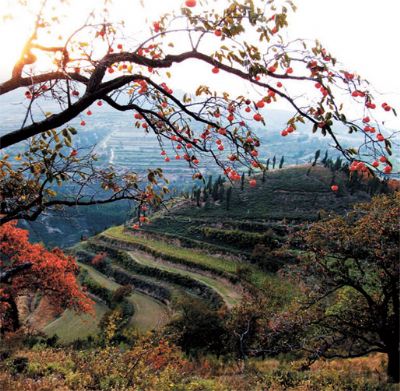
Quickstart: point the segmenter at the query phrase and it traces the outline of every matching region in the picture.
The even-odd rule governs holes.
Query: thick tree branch
[[[39,75],[35,75],[30,77],[18,78],[12,78],[0,84],[0,95],[2,95],[19,88],[24,87],[28,87],[36,84],[60,80],[72,80],[86,84],[88,83],[88,78],[76,72],[68,73],[59,71],[55,72],[44,73]]]
[[[87,84],[86,94],[77,102],[59,114],[51,116],[43,121],[9,133],[0,138],[0,147],[4,148],[37,134],[63,125],[84,110],[97,99],[103,98],[109,92],[136,79],[142,79],[146,80],[156,88],[160,90],[162,89],[149,79],[139,75],[122,76],[107,82],[102,83],[107,68],[116,63],[127,61],[136,64],[156,68],[169,68],[175,63],[180,63],[190,59],[196,59],[217,67],[244,80],[248,81],[256,85],[270,90],[290,103],[296,112],[314,124],[319,123],[315,119],[305,112],[297,105],[293,99],[283,92],[269,84],[258,81],[251,77],[245,72],[231,66],[226,65],[205,54],[193,50],[176,55],[168,55],[163,59],[151,59],[135,53],[124,52],[118,53],[110,53],[106,55],[98,62],[94,71]],[[332,131],[328,129],[328,132],[334,141],[337,149],[341,151],[349,159],[347,154]],[[177,99],[173,99],[186,113],[193,116]],[[200,116],[197,116],[196,120],[201,120]],[[304,79],[311,80],[313,79],[303,77]],[[286,74],[284,78],[290,78]]]
[[[50,207],[59,206],[66,206],[70,207],[81,206],[85,206],[105,204],[112,203],[117,201],[126,200],[139,200],[139,198],[131,194],[126,194],[118,196],[113,195],[113,196],[107,199],[93,199],[84,201],[80,200],[62,200],[62,199],[43,202],[33,211],[31,209],[31,213],[19,210],[17,214],[10,214],[3,216],[0,220],[0,224],[4,224],[8,222],[13,220],[20,219],[31,221],[35,221],[40,214],[45,210]]]
[[[51,115],[42,121],[37,123],[34,123],[21,129],[11,131],[0,138],[0,149],[5,148],[12,145],[48,130],[54,129],[63,125],[73,119],[94,102],[114,90],[135,79],[140,78],[140,75],[133,75],[131,76],[118,78],[106,83],[94,92],[90,94],[85,94],[76,102],[60,113]]]
[[[31,268],[32,267],[32,263],[28,262],[26,262],[13,267],[5,271],[0,271],[0,283],[9,283],[12,278],[17,275]]]

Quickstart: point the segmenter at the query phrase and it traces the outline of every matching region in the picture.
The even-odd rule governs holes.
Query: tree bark
[[[10,268],[10,269],[4,271],[0,271],[0,283],[7,283],[16,275],[32,267],[32,263],[28,262],[27,262],[20,264]]]
[[[4,301],[8,304],[8,308],[7,308],[2,316],[0,327],[0,335],[4,335],[8,332],[13,332],[17,330],[20,326],[19,318],[18,309],[17,305],[11,293],[8,298]]]
[[[389,350],[388,355],[388,364],[387,369],[388,381],[394,383],[399,383],[400,381],[400,354],[399,347],[394,345],[393,349]]]

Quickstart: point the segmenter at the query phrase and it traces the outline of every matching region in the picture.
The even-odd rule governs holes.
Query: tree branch
[[[27,262],[20,264],[9,269],[5,271],[0,272],[0,283],[9,283],[11,279],[12,278],[16,275],[23,272],[24,271],[29,269],[32,267],[32,263],[28,262]]]

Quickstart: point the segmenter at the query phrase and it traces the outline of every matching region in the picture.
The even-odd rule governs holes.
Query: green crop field
[[[94,315],[86,314],[80,315],[70,310],[64,311],[62,315],[46,326],[43,330],[47,335],[52,336],[57,334],[60,339],[60,342],[64,343],[68,343],[78,339],[84,339],[87,337],[96,335],[99,331],[98,325],[102,317],[109,308],[104,304],[96,301],[94,309],[95,311]]]
[[[236,273],[238,266],[243,266],[243,263],[236,260],[220,257],[213,256],[195,249],[191,249],[169,244],[161,240],[150,239],[135,235],[125,231],[122,225],[117,227],[113,227],[103,232],[100,236],[105,236],[112,239],[116,239],[127,244],[140,245],[142,250],[146,251],[153,250],[162,258],[163,255],[175,259],[181,259],[186,264],[194,268],[204,266],[210,271],[226,273],[233,275]],[[264,272],[257,267],[246,263],[245,266],[249,268],[250,274],[249,279],[252,284],[258,287],[262,287],[265,281],[275,281],[278,277]]]

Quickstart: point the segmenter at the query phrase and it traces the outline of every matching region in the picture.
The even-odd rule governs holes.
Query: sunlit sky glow
[[[298,9],[296,13],[291,13],[289,20],[288,38],[318,38],[329,51],[350,71],[355,71],[369,80],[380,93],[388,94],[394,107],[400,99],[400,80],[398,73],[400,62],[400,54],[396,40],[400,35],[400,26],[398,19],[400,4],[398,0],[382,0],[378,2],[371,0],[295,0]],[[39,6],[40,0],[30,0],[27,12],[15,15],[13,20],[1,22],[0,29],[0,82],[10,77],[13,64],[31,31],[34,18],[32,12]],[[126,19],[128,30],[134,35],[142,29],[141,23],[147,18],[150,22],[158,19],[159,15],[173,8],[177,9],[183,4],[183,0],[144,1],[144,10],[137,5],[138,0],[114,0],[112,7],[114,11],[112,16],[115,20]],[[70,0],[70,5],[66,8],[69,18],[50,36],[51,40],[60,34],[65,36],[83,23],[88,12],[95,7],[101,7],[99,0]],[[194,80],[193,74],[199,75],[205,73],[209,78],[209,73],[202,71],[204,64],[195,66],[190,72],[180,72],[173,80],[175,88],[191,89],[205,80]],[[6,5],[0,10],[2,14],[15,12],[15,1],[1,0]],[[239,82],[233,86],[239,90],[245,86]],[[218,1],[218,6],[222,6],[227,1]],[[65,10],[61,8],[56,10],[62,14]]]

